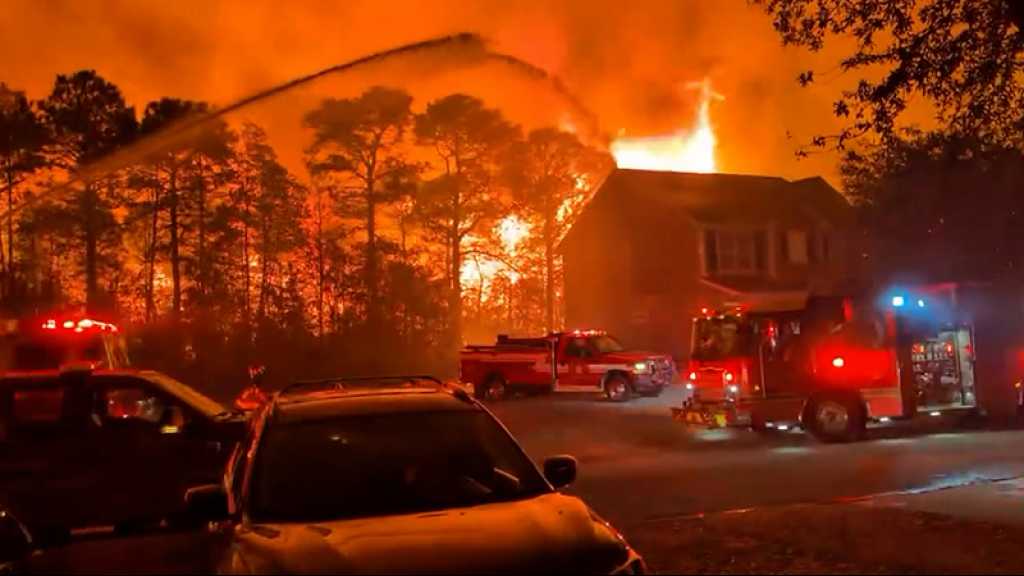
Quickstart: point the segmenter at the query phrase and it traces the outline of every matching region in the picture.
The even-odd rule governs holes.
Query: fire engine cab
[[[688,393],[681,408],[672,409],[676,419],[713,426],[747,425],[759,430],[804,428],[827,442],[859,439],[868,423],[960,412],[1009,417],[1021,411],[1021,377],[1024,373],[1024,306],[1018,291],[985,285],[949,284],[897,287],[860,297],[811,297],[801,306],[765,308],[740,305],[718,310],[704,309],[694,318],[692,354],[685,374]]]
[[[78,365],[102,369],[116,369],[128,367],[130,363],[123,334],[115,324],[83,315],[30,316],[0,322],[0,372],[19,371],[49,370]]]

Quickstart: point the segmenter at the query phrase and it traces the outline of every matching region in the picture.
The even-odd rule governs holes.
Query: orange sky
[[[647,0],[631,3],[614,0],[556,1],[510,0],[297,1],[293,2],[188,0],[170,2],[106,1],[7,0],[0,26],[0,80],[37,98],[47,94],[56,73],[91,67],[121,87],[127,99],[140,110],[148,100],[164,95],[208,100],[221,105],[290,78],[402,43],[463,31],[476,32],[491,40],[494,47],[556,73],[597,116],[607,134],[652,135],[687,127],[693,121],[694,94],[679,87],[707,76],[726,101],[714,104],[711,113],[719,141],[718,164],[721,171],[780,175],[793,178],[822,174],[835,184],[835,157],[828,153],[797,161],[793,149],[817,133],[836,130],[830,107],[846,77],[805,89],[794,81],[800,70],[834,68],[835,58],[782,47],[765,14],[744,0]],[[272,136],[293,134],[300,112],[325,94],[353,94],[372,82],[408,87],[422,107],[427,99],[455,90],[473,93],[502,108],[514,120],[529,125],[557,121],[566,114],[563,105],[546,89],[500,68],[450,70],[441,64],[417,63],[417,69],[385,67],[324,83],[301,94],[279,98],[246,113],[269,127]],[[286,159],[297,159],[301,146],[278,146]]]

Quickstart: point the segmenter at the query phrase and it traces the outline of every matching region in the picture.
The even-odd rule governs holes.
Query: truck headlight
[[[644,361],[646,362],[636,362],[633,367],[635,372],[639,374],[645,374],[651,372],[651,363]]]

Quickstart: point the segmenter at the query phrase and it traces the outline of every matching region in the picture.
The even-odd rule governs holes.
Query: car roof
[[[481,407],[462,391],[451,391],[443,387],[385,387],[381,388],[341,390],[326,390],[297,394],[279,394],[274,398],[274,422],[289,423],[362,415],[428,412],[481,411]]]
[[[20,381],[43,380],[60,377],[65,371],[58,369],[42,369],[38,370],[14,370],[5,372],[0,375],[0,381],[6,381],[13,380]],[[82,373],[86,373],[95,378],[112,377],[146,377],[155,372],[149,370],[127,369],[104,369],[82,370]]]

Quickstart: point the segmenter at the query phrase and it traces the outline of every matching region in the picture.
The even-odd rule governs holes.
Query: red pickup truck
[[[557,332],[540,338],[513,338],[499,336],[496,344],[489,346],[467,346],[460,354],[461,380],[473,385],[476,396],[481,399],[498,400],[513,391],[541,393],[567,389],[572,390],[590,389],[603,392],[612,401],[626,401],[634,394],[657,395],[674,379],[675,365],[669,356],[636,351],[628,351],[612,336],[600,331]]]

